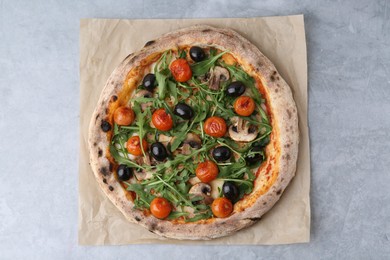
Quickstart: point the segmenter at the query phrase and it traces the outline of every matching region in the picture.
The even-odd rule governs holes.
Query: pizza
[[[256,223],[278,200],[295,174],[298,151],[299,135],[297,109],[290,89],[271,62],[249,41],[231,29],[224,29],[203,25],[198,25],[168,33],[155,40],[147,42],[140,51],[130,54],[113,72],[107,81],[91,119],[89,135],[90,164],[101,189],[129,221],[136,223],[161,236],[176,239],[205,240],[225,236]]]

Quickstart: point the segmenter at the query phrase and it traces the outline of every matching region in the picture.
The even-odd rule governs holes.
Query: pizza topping
[[[205,161],[199,164],[196,169],[196,175],[199,179],[201,181],[205,183],[208,183],[214,180],[217,176],[219,172],[218,166],[212,161],[208,161],[210,160],[206,161]]]
[[[131,154],[135,156],[139,156],[141,155],[147,150],[148,146],[146,140],[142,139],[142,146],[141,144],[140,137],[138,136],[133,136],[129,138],[127,142],[127,151]]]
[[[232,154],[231,150],[227,147],[225,146],[220,146],[213,149],[212,154],[213,158],[218,162],[221,162],[229,160],[231,158]]]
[[[161,108],[160,108],[153,113],[152,118],[152,122],[155,128],[156,128],[161,131],[169,131],[173,126],[173,121],[171,115],[166,112],[165,109]]]
[[[240,81],[235,81],[228,85],[226,89],[226,93],[228,96],[235,97],[241,96],[245,91],[246,89],[245,85]]]
[[[194,114],[194,112],[192,108],[188,105],[184,103],[181,102],[176,105],[174,109],[174,114],[178,115],[179,116],[184,119],[188,120],[192,118]]]
[[[191,196],[192,201],[196,202],[198,204],[203,204],[201,203],[208,205],[212,203],[213,199],[211,196],[211,186],[208,184],[200,182],[192,186],[190,190],[189,189],[189,193]]]
[[[192,71],[186,59],[180,58],[181,59],[177,59],[171,63],[170,68],[171,72],[173,76],[177,82],[185,82],[192,78]]]
[[[154,74],[150,73],[143,78],[142,84],[146,90],[147,89],[149,91],[153,91],[155,89],[156,85],[156,76]]]
[[[114,113],[114,122],[118,125],[124,125],[124,126],[132,124],[135,118],[135,115],[132,109],[128,107],[123,106],[117,108]]]
[[[167,151],[165,147],[162,143],[158,142],[151,144],[151,153],[152,157],[158,161],[164,161],[168,156],[168,155]]]
[[[228,70],[220,66],[216,66],[211,70],[211,75],[209,81],[209,88],[213,90],[219,90],[220,88],[220,83],[228,80],[230,76]]]
[[[222,52],[214,48],[201,49],[209,56],[190,65],[185,58],[190,57],[185,49],[164,51],[152,69],[156,83],[145,83],[150,76],[145,77],[127,106],[132,108],[136,118],[132,125],[121,125],[114,121],[110,150],[110,154],[117,163],[131,168],[134,177],[124,181],[118,177],[118,181],[123,181],[127,186],[127,190],[134,192],[135,197],[133,201],[135,208],[152,211],[152,202],[157,198],[164,198],[170,205],[169,214],[163,218],[184,220],[190,222],[209,218],[213,216],[220,217],[210,205],[213,199],[217,200],[215,205],[224,204],[224,200],[218,200],[222,196],[231,203],[231,207],[226,216],[231,214],[233,204],[252,191],[255,177],[254,171],[265,158],[264,149],[272,129],[269,123],[265,102],[257,88],[255,80],[251,77],[235,62],[231,62],[227,52]],[[251,97],[254,102],[253,111],[248,115],[242,115],[235,109],[235,103],[241,97]],[[252,109],[250,102],[244,108]],[[152,144],[148,154],[148,143]],[[145,86],[156,86],[151,88]],[[225,59],[220,59],[224,55]]]
[[[154,217],[155,216],[157,218],[162,219],[166,218],[171,213],[172,207],[168,200],[164,198],[157,197],[153,199],[150,205],[150,210]]]
[[[219,117],[214,116],[207,119],[204,124],[204,129],[205,133],[211,136],[216,137],[220,137],[224,136],[227,130],[227,128],[226,123],[224,119],[220,117]]]
[[[117,171],[117,176],[120,181],[125,181],[129,180],[132,176],[132,169],[126,165],[122,164],[118,166]]]
[[[257,127],[252,125],[247,121],[243,119],[240,117],[233,117],[231,120],[233,124],[229,127],[229,137],[235,141],[242,142],[249,142],[255,140],[258,134],[258,129]]]
[[[205,59],[206,57],[206,55],[203,49],[197,46],[192,46],[189,51],[191,59],[196,62],[199,62]]]
[[[221,218],[225,218],[229,216],[232,212],[233,210],[233,206],[231,201],[226,198],[222,197],[214,200],[212,204],[212,211],[215,216]]]
[[[247,96],[241,96],[237,98],[234,103],[234,109],[237,114],[243,116],[250,116],[254,111],[256,106],[254,101],[251,97]]]
[[[237,187],[234,183],[230,182],[225,182],[222,187],[223,195],[232,202],[236,202],[239,196],[239,191]]]

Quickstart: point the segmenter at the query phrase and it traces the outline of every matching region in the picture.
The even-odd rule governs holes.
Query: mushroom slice
[[[222,82],[228,80],[230,77],[230,75],[227,69],[219,66],[215,66],[213,70],[212,69],[212,74],[210,78],[209,87],[210,89],[215,90],[219,90],[220,86],[220,82]]]
[[[153,94],[149,91],[145,90],[140,90],[139,92],[134,95],[134,98],[144,97],[145,98],[152,98]],[[151,102],[147,102],[145,103],[141,103],[141,110],[144,111],[149,107],[151,107],[153,103]]]
[[[189,193],[191,196],[191,198],[197,197],[201,197],[204,198],[196,202],[199,204],[204,204],[208,205],[212,203],[213,199],[211,196],[211,186],[208,184],[200,182],[191,187],[190,191],[189,189]]]
[[[257,136],[259,132],[258,128],[255,126],[250,124],[250,123],[239,117],[233,117],[232,120],[233,124],[229,127],[229,135],[232,140],[239,142],[249,142],[254,140]]]
[[[152,171],[147,171],[139,169],[140,170],[134,170],[134,175],[136,176],[137,180],[141,180],[150,179],[152,176],[154,172]],[[145,164],[150,166],[151,165],[152,165],[150,156],[147,152],[146,157],[142,156],[136,157],[135,161],[140,165]]]
[[[180,153],[183,154],[187,155],[190,154],[192,149],[200,149],[202,145],[202,142],[200,138],[197,134],[189,133],[188,133],[185,140],[184,139],[183,143],[180,148]],[[171,142],[173,142],[175,138],[175,137],[171,139]]]

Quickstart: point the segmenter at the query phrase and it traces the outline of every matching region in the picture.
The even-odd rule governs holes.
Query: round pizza
[[[211,239],[228,235],[257,222],[276,203],[295,174],[299,139],[297,110],[289,87],[269,60],[250,42],[234,31],[202,25],[198,25],[169,33],[149,42],[139,51],[128,56],[112,73],[101,95],[91,120],[89,132],[90,163],[98,183],[103,191],[128,220],[143,226],[152,232],[165,237],[179,239]]]

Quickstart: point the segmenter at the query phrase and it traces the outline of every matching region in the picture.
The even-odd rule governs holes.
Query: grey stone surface
[[[172,259],[186,258],[197,259],[210,258],[235,259],[390,259],[390,29],[390,0],[366,1],[321,1],[317,0],[287,1],[222,1],[123,0],[101,1],[32,1],[0,0],[0,188],[0,259],[121,259],[126,258],[149,259],[161,258]],[[204,246],[148,245],[98,247],[77,246],[78,117],[79,113],[79,18],[167,18],[244,17],[301,14],[305,15],[309,71],[309,118],[312,159],[312,188],[311,192],[312,220],[311,243],[277,246]]]

